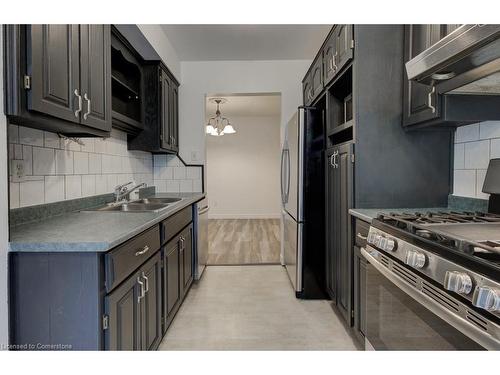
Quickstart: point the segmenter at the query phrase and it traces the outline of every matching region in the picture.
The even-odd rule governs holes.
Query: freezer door
[[[293,218],[300,222],[303,221],[303,173],[304,151],[304,122],[305,112],[303,108],[300,108],[287,124],[286,135],[286,140],[285,144],[289,147],[284,156],[287,173],[287,181],[285,184],[285,199],[286,197],[285,209]]]
[[[282,212],[283,233],[284,263],[295,292],[300,292],[302,289],[302,238],[303,224],[298,222],[285,211]]]

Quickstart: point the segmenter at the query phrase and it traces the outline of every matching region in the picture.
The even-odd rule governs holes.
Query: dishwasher
[[[197,236],[196,241],[197,243],[195,255],[194,279],[199,281],[207,264],[208,252],[208,213],[209,209],[207,197],[197,204],[197,214],[195,217],[197,228]]]

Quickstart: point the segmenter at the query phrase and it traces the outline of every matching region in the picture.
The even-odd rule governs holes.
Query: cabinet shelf
[[[114,75],[112,75],[112,82],[120,86],[122,90],[128,91],[136,100],[139,99],[139,92],[136,90],[135,90],[126,83],[124,82]]]
[[[329,137],[344,131],[348,129],[353,127],[354,123],[354,120],[352,119],[342,124],[337,126],[329,131],[327,135],[329,136]]]

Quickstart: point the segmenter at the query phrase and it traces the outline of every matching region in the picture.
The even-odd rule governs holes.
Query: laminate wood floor
[[[356,350],[357,346],[339,318],[332,310],[331,302],[326,300],[301,300],[296,297],[285,269],[281,265],[208,266],[199,282],[194,283],[162,341],[159,346],[159,350]]]
[[[234,265],[257,264],[279,264],[280,260],[280,223],[279,219],[210,219],[208,225],[208,241],[209,245],[207,261],[209,265]]]

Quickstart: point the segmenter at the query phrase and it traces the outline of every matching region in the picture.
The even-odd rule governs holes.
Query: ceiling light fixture
[[[206,126],[206,134],[214,136],[222,136],[226,134],[232,134],[236,133],[236,131],[230,122],[228,118],[222,116],[220,109],[220,105],[226,103],[228,99],[220,98],[210,98],[208,102],[216,104],[217,108],[214,116],[209,119]]]

